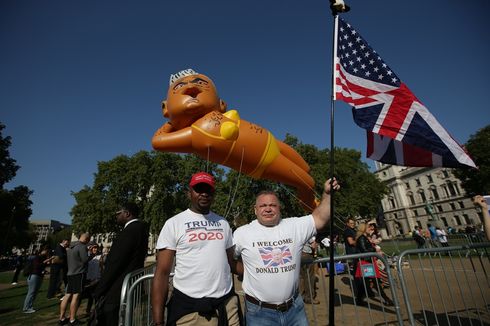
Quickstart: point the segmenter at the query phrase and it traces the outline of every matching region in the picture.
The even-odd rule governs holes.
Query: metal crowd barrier
[[[376,253],[365,253],[361,254],[346,255],[334,257],[336,267],[335,276],[334,305],[335,321],[336,325],[403,325],[399,297],[396,290],[396,283],[391,266],[391,262],[386,257]],[[306,278],[318,278],[319,282],[318,290],[313,290],[314,282],[304,282],[309,285],[306,289],[301,289],[305,302],[312,302],[312,304],[304,304],[310,325],[327,325],[329,320],[328,316],[329,296],[329,272],[326,267],[329,263],[329,258],[322,258],[311,262],[321,266],[312,276],[307,269]],[[383,280],[372,277],[362,277],[354,270],[364,269],[366,265],[359,266],[360,260],[369,264],[381,266],[377,268],[381,273]],[[356,299],[358,291],[365,292],[365,298],[361,303]],[[382,291],[384,297],[393,302],[388,304],[382,296]]]
[[[121,294],[119,316],[119,325],[150,325],[152,321],[151,316],[151,306],[150,302],[151,284],[156,266],[156,264],[151,265],[140,269],[126,275],[124,279]]]
[[[340,325],[461,325],[490,325],[490,242],[465,244],[460,246],[442,247],[426,249],[411,249],[403,251],[399,256],[382,256],[376,253],[372,253],[338,256],[334,258],[337,267],[335,273],[335,324]],[[120,325],[151,325],[150,292],[154,269],[154,265],[128,275],[123,286],[121,300]],[[305,264],[314,268],[303,268],[302,278],[307,278],[302,289],[304,301],[312,303],[304,306],[311,325],[328,325],[328,298],[329,288],[328,271],[325,267],[329,262],[329,258],[320,258]],[[353,272],[360,260],[380,265],[381,279],[356,277]],[[357,291],[362,291],[373,296],[366,295],[364,303],[355,300]],[[388,303],[381,296],[382,290],[393,304]],[[237,292],[241,293],[241,284],[235,284]]]
[[[408,250],[400,255],[397,265],[407,316],[411,325],[419,324],[428,325],[490,325],[490,281],[488,273],[490,269],[490,243],[486,243],[428,249]],[[408,266],[403,266],[402,261],[408,262]]]

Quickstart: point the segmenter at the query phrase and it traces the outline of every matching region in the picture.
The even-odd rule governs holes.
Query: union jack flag
[[[357,125],[367,130],[368,138],[368,147],[367,156],[371,159],[390,164],[408,166],[432,166],[459,167],[463,165],[476,167],[474,162],[464,150],[448,133],[428,110],[350,24],[338,17],[336,21],[335,54],[335,84],[334,99],[343,101],[353,106],[353,116]]]
[[[266,247],[258,248],[260,254],[263,261],[265,267],[272,267],[281,266],[286,264],[292,261],[292,256],[290,250],[286,245],[281,247]]]

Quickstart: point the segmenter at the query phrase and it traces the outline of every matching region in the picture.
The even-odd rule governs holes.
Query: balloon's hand
[[[234,140],[238,139],[239,129],[236,123],[228,121],[226,121],[221,125],[220,130],[220,134],[224,139],[229,140]]]

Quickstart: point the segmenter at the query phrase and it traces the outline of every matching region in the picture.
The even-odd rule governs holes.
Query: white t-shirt
[[[197,298],[209,297],[218,298],[228,293],[232,287],[231,271],[227,260],[226,249],[233,247],[231,230],[228,221],[212,212],[206,215],[199,214],[187,209],[166,221],[161,231],[156,245],[156,249],[168,249],[176,251],[176,258],[175,273],[173,280],[174,287],[190,297]]]
[[[447,239],[445,231],[438,229],[436,229],[436,233],[440,242],[442,243],[446,243],[448,242]]]
[[[304,244],[317,232],[312,214],[304,217],[282,219],[279,224],[273,227],[267,227],[262,225],[256,220],[237,229],[234,234],[233,239],[235,246],[235,254],[241,256],[245,267],[242,288],[248,294],[264,302],[279,304],[292,297],[298,287],[301,259],[301,254]]]

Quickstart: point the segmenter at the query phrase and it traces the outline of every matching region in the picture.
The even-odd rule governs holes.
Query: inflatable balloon
[[[270,132],[262,127],[242,119],[236,110],[226,111],[226,103],[219,98],[214,84],[211,79],[190,69],[188,69],[171,76],[166,100],[162,102],[163,115],[169,120],[156,132],[152,139],[152,145],[155,150],[161,151],[187,153],[194,153],[202,158],[234,169],[257,179],[262,178],[283,183],[296,188],[303,207],[310,211],[316,206],[314,192],[314,180],[309,174],[310,167],[295,150],[283,142],[276,140]]]

